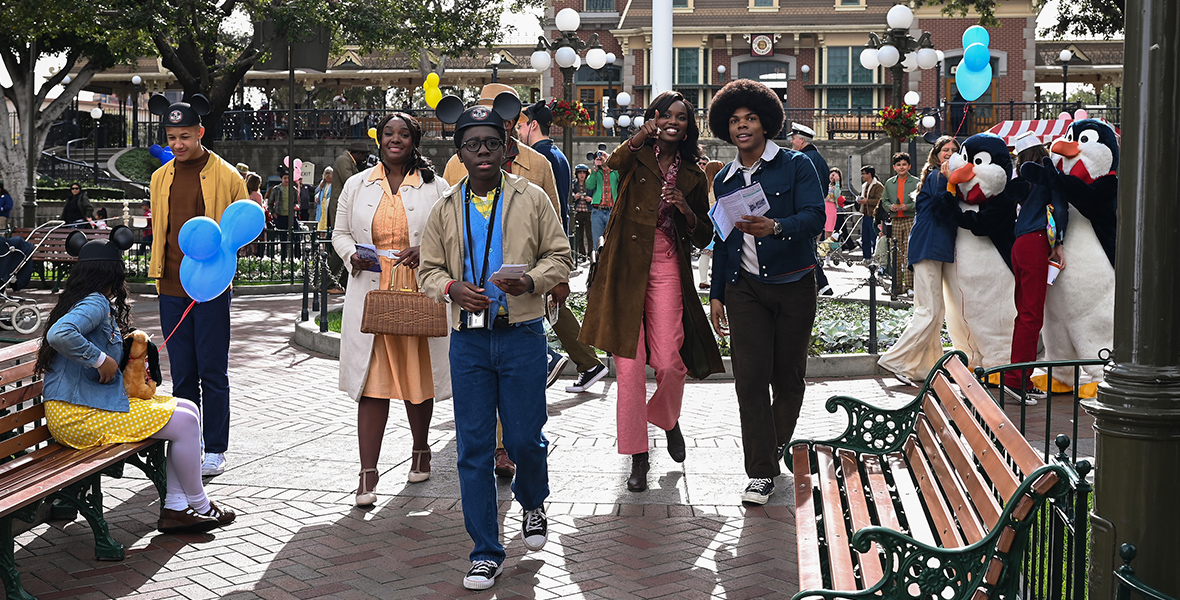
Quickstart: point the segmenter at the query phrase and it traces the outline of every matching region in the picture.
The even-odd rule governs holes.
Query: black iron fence
[[[1133,544],[1125,543],[1120,548],[1119,554],[1125,563],[1114,572],[1118,582],[1115,600],[1130,600],[1134,598],[1143,598],[1147,600],[1177,600],[1153,588],[1139,579],[1130,564],[1137,555],[1137,549]]]

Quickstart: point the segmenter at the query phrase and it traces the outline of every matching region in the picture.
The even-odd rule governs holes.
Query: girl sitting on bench
[[[169,440],[167,460],[167,492],[157,527],[162,533],[201,533],[232,522],[236,515],[232,510],[220,508],[207,498],[201,478],[200,420],[198,407],[189,400],[160,395],[150,398],[128,398],[118,366],[123,353],[123,337],[133,331],[122,252],[133,244],[132,231],[120,225],[112,230],[108,240],[86,241],[86,235],[76,231],[67,241],[67,250],[77,257],[58,302],[50,314],[37,358],[36,371],[44,376],[43,397],[48,428],[57,442],[82,450],[103,444],[134,443],[149,438]]]

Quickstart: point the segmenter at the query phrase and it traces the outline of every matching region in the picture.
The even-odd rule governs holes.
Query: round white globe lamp
[[[620,92],[616,97],[616,104],[621,107],[625,107],[631,104],[631,95],[626,92]]]
[[[878,49],[877,56],[880,65],[886,68],[890,68],[897,64],[900,57],[898,50],[895,46],[887,44]]]
[[[613,64],[617,61],[617,56],[612,52],[606,52],[606,64]]]
[[[913,72],[919,70],[916,53],[906,54],[902,62],[902,65],[905,72]]]
[[[936,124],[936,118],[932,115],[927,115],[922,117],[921,122],[922,126],[927,129],[933,129]]]
[[[943,51],[939,50],[935,50],[935,53],[937,58],[937,62],[939,62],[940,63],[944,61],[945,56]]]
[[[1061,62],[1068,62],[1072,60],[1073,54],[1070,50],[1066,49],[1062,49],[1059,54],[1059,58]]]
[[[537,71],[545,71],[549,69],[552,63],[550,55],[545,50],[538,50],[533,52],[530,58],[530,62],[533,69]]]
[[[909,29],[913,21],[913,13],[906,5],[899,4],[894,6],[888,11],[886,19],[888,26],[892,29]]]
[[[624,114],[619,116],[617,121],[619,126],[625,128],[629,127],[631,124],[631,118],[627,115]]]
[[[878,51],[874,48],[864,48],[860,55],[860,62],[863,68],[869,70],[873,70],[880,66],[880,63],[878,59]]]
[[[96,121],[102,118],[103,110],[99,107],[94,107],[96,108],[91,109],[89,115]]]
[[[633,123],[636,127],[640,127],[644,124],[645,120],[643,116],[639,115],[634,118]]]
[[[563,46],[554,53],[554,58],[558,66],[562,68],[568,68],[573,67],[578,58],[577,52],[571,47],[567,46]]]
[[[809,73],[810,71],[810,66],[806,64],[803,64],[800,69],[803,74],[805,75]]]
[[[606,65],[607,61],[607,55],[602,48],[592,48],[586,52],[586,64],[592,69],[600,69]]]
[[[904,96],[904,101],[906,105],[912,106],[916,106],[920,101],[920,96],[918,92],[914,91],[908,91]]]
[[[576,31],[580,25],[580,15],[575,9],[569,8],[565,8],[558,12],[555,18],[555,24],[558,29],[563,32],[569,32]]]
[[[718,73],[723,75],[726,71],[727,70],[725,66],[723,65],[718,65],[717,70]]]
[[[921,69],[929,69],[935,67],[938,62],[938,56],[936,51],[931,48],[923,48],[917,51],[917,58],[918,64]]]
[[[602,119],[603,128],[608,129],[613,129],[615,125],[615,121],[613,117],[607,116]]]
[[[140,85],[142,82],[142,78],[138,75],[136,75],[132,77],[131,82],[136,86]]]
[[[71,81],[71,77],[67,74],[63,79],[62,81],[63,85],[68,85]]]

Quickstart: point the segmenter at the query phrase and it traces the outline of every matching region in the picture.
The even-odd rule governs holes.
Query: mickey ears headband
[[[495,97],[491,109],[504,121],[514,121],[518,119],[522,108],[521,102],[517,96],[510,92],[502,92]],[[436,117],[445,124],[451,125],[455,124],[466,109],[463,102],[458,96],[448,95],[439,101],[435,109]]]
[[[119,225],[112,229],[107,240],[98,239],[89,240],[84,232],[75,229],[66,240],[66,250],[70,255],[78,257],[78,262],[110,260],[108,261],[122,261],[122,252],[130,248],[134,242],[133,232],[127,226]]]

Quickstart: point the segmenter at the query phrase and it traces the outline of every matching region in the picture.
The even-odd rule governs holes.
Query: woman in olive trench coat
[[[580,338],[583,342],[622,358],[633,359],[639,355],[640,329],[653,300],[648,299],[649,276],[657,243],[667,246],[665,234],[656,228],[664,180],[653,146],[658,143],[674,152],[679,145],[690,144],[695,151],[699,134],[691,106],[678,93],[670,92],[654,99],[645,115],[646,125],[633,139],[617,147],[606,166],[619,172],[621,182],[606,230]],[[619,377],[619,453],[632,455],[632,473],[627,485],[631,491],[644,491],[648,467],[646,421],[668,431],[668,451],[677,462],[684,461],[684,443],[678,422],[685,370],[698,380],[723,370],[721,357],[694,284],[690,263],[692,246],[706,247],[714,231],[708,215],[708,183],[697,163],[698,149],[690,159],[682,159],[675,186],[696,219],[695,227],[690,231],[686,214],[673,210],[675,260],[678,264],[683,334],[679,355],[683,362],[680,373],[662,371],[651,343],[655,333],[647,326],[644,354],[657,372],[657,391],[650,402],[638,441],[628,434],[636,429],[624,423],[636,400],[627,398],[623,373]],[[658,398],[660,386],[668,386],[664,394],[674,398]],[[679,144],[668,141],[679,137]]]

